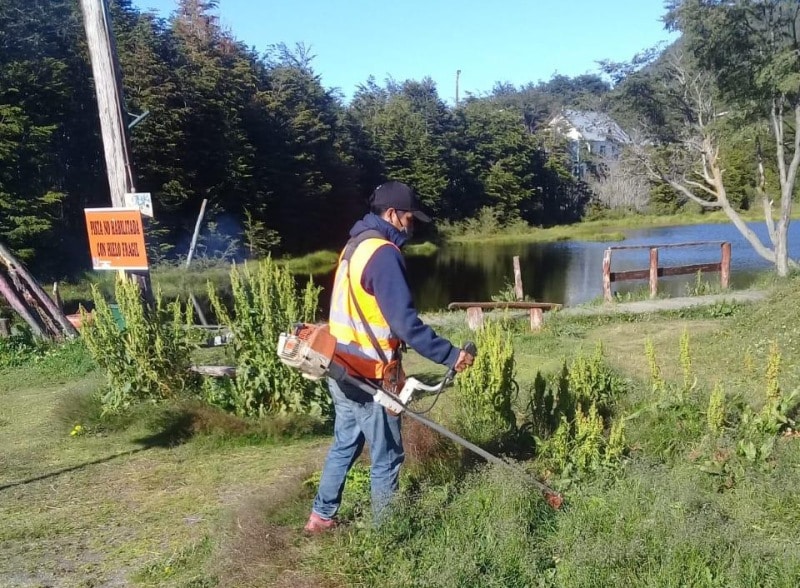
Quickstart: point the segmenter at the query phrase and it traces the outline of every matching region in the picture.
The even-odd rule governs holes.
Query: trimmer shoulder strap
[[[343,254],[342,259],[349,262],[353,254],[360,243],[371,238],[377,238],[388,241],[382,233],[374,229],[369,229],[351,238],[346,245]]]
[[[342,260],[348,263],[347,267],[348,283],[350,296],[361,321],[374,348],[384,365],[388,364],[389,360],[383,350],[380,346],[375,335],[369,325],[355,295],[352,284],[350,273],[349,263],[352,256],[359,244],[368,239],[373,238],[378,238],[389,242],[383,234],[376,230],[370,229],[361,233],[350,239],[346,245],[342,256]]]

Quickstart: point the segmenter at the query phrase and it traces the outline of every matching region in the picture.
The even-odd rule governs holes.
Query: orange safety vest
[[[368,262],[379,248],[385,246],[397,247],[392,243],[379,237],[369,237],[356,245],[348,260],[344,258],[347,246],[340,256],[332,293],[329,321],[330,332],[339,342],[357,348],[360,356],[351,353],[345,354],[337,354],[337,359],[343,363],[349,372],[362,377],[374,379],[383,379],[386,365],[375,347],[355,305],[358,305],[386,360],[390,362],[397,358],[401,341],[392,331],[378,304],[374,295],[368,293],[361,284],[362,273]]]

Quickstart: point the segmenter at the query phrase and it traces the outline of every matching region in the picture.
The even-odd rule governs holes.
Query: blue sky
[[[662,28],[663,0],[412,0],[219,0],[218,14],[222,25],[231,30],[236,38],[261,51],[271,44],[283,42],[290,46],[300,41],[311,47],[314,68],[327,88],[340,88],[345,98],[351,97],[357,86],[373,75],[380,84],[389,76],[399,81],[430,76],[437,84],[440,97],[449,102],[454,102],[456,71],[460,69],[460,95],[489,93],[496,82],[510,82],[516,86],[549,79],[556,73],[571,76],[597,72],[596,60],[624,61],[661,41],[673,41],[676,37]],[[134,0],[134,5],[143,10],[152,9],[166,18],[177,5],[176,0]]]

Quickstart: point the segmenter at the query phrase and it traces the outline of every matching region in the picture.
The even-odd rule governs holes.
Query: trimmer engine
[[[327,374],[335,351],[336,340],[330,333],[327,325],[317,325],[305,323],[298,323],[294,325],[291,333],[280,333],[277,351],[278,358],[285,364],[300,371],[303,376],[309,379],[316,380],[321,378]]]

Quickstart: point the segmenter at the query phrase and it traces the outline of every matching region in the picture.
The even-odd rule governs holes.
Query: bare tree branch
[[[699,182],[687,179],[684,179],[684,181],[687,185],[701,190],[705,192],[715,198],[719,195],[713,190],[706,185]],[[710,202],[716,206],[716,204],[712,201]],[[710,206],[710,204],[706,206]]]
[[[765,221],[772,246],[776,246],[776,232],[774,219],[772,213],[773,200],[769,199],[766,193],[766,181],[761,144],[760,140],[756,139],[756,146],[757,167],[758,179],[756,190],[761,199],[765,217]]]

